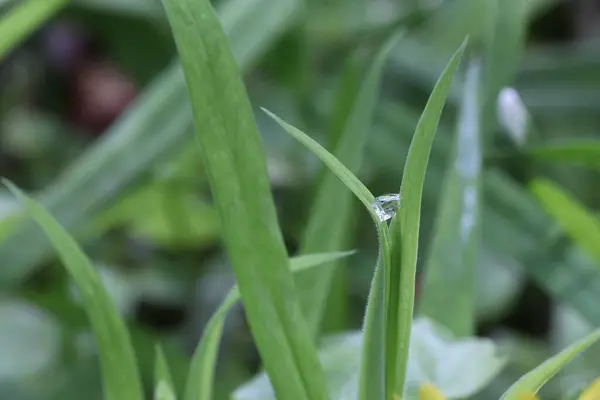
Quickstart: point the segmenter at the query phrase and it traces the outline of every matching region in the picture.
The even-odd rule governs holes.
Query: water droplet
[[[400,206],[401,199],[399,194],[387,194],[378,197],[373,201],[372,206],[380,221],[386,221],[390,219],[395,215],[397,210]]]

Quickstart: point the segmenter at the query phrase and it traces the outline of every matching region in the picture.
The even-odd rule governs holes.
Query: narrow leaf
[[[398,37],[394,35],[382,44],[367,72],[363,82],[350,96],[342,90],[341,94],[348,105],[340,108],[341,117],[334,115],[334,121],[332,136],[338,136],[335,130],[341,131],[337,139],[334,153],[335,157],[351,171],[357,173],[362,163],[364,147],[369,130],[378,95],[381,73],[388,54],[396,42]],[[353,217],[352,212],[353,197],[344,187],[335,174],[327,172],[318,189],[306,230],[303,236],[301,250],[302,254],[340,250],[345,246]],[[322,270],[314,270],[296,276],[296,286],[299,290],[302,309],[313,336],[317,335],[325,308],[327,297],[330,291],[334,268]]]
[[[157,400],[161,398],[165,400],[169,398],[168,392],[172,394],[171,398],[175,400],[174,388],[175,388],[169,366],[164,352],[161,346],[157,344],[155,348],[155,366],[154,375],[155,395],[155,399]]]
[[[437,82],[418,123],[411,143],[405,164],[400,192],[402,205],[390,225],[391,268],[387,277],[388,285],[386,351],[388,355],[388,363],[386,371],[387,398],[391,397],[392,393],[403,394],[405,384],[414,302],[414,296],[422,195],[424,182],[431,149],[437,126],[455,74],[467,43],[466,39],[454,54]]]
[[[327,390],[324,375],[299,306],[292,276],[288,268],[287,254],[279,228],[270,188],[265,157],[251,107],[235,60],[229,49],[225,34],[208,0],[164,0],[164,4],[182,63],[193,110],[197,136],[216,208],[220,217],[223,237],[239,286],[251,330],[263,362],[278,397],[294,399],[327,399]]]
[[[125,400],[143,399],[141,384],[135,356],[126,326],[102,284],[101,279],[86,256],[77,244],[49,213],[8,181],[4,180],[4,184],[19,198],[28,214],[39,224],[54,246],[64,266],[77,287],[85,310],[89,318],[97,342],[100,358],[104,384],[104,395],[106,399]]]
[[[501,400],[516,400],[520,399],[519,395],[525,393],[537,393],[542,386],[578,355],[600,339],[600,329],[596,331],[573,344],[555,356],[549,359],[539,366],[522,377],[509,388],[503,395]]]
[[[184,400],[213,400],[214,375],[219,343],[226,315],[229,311],[240,299],[239,289],[235,285],[229,292],[219,307],[209,320],[205,328],[201,339],[195,351],[192,359],[185,390]],[[335,265],[331,263],[355,252],[337,252],[339,253],[313,254],[290,258],[290,269],[295,274],[323,264]]]
[[[600,266],[600,221],[582,204],[579,201],[556,185],[549,181],[542,179],[534,180],[530,185],[530,189],[546,211],[555,219],[573,241],[579,247],[584,251]]]
[[[429,255],[425,268],[425,277],[419,312],[445,326],[457,337],[472,335],[475,327],[475,287],[477,254],[480,213],[480,178],[482,159],[482,153],[480,135],[480,105],[479,101],[480,83],[480,61],[476,59],[470,61],[466,74],[465,83],[457,129],[454,157],[450,157],[450,163],[440,198],[439,212]]]
[[[0,18],[0,60],[4,58],[8,52],[28,37],[33,32],[44,24],[45,21],[49,19],[65,6],[68,0],[26,0],[16,5]]]
[[[367,209],[372,210],[371,204],[374,200],[374,196],[356,176],[330,153],[317,142],[298,129],[288,124],[277,116],[269,111],[263,108],[263,111],[272,118],[287,132],[310,150],[344,183],[347,188],[351,190],[360,201],[364,204]]]

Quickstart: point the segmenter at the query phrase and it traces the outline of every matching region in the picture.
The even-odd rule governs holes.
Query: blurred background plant
[[[474,307],[477,334],[495,339],[508,357],[506,366],[490,386],[472,398],[497,398],[516,378],[600,325],[600,226],[595,209],[600,205],[600,147],[596,141],[600,103],[600,7],[592,0],[534,0],[505,2],[493,0],[326,0],[220,0],[214,2],[255,107],[280,225],[290,255],[307,249],[305,230],[323,171],[321,163],[257,109],[262,105],[332,148],[338,141],[345,112],[362,78],[360,70],[377,40],[390,26],[405,25],[409,31],[391,51],[382,75],[381,91],[367,139],[359,177],[376,195],[396,191],[417,119],[443,67],[468,33],[472,43],[486,43],[490,31],[508,44],[486,64],[484,77],[495,96],[485,104],[480,212],[476,221],[480,237],[464,262],[476,267]],[[206,323],[235,281],[222,245],[218,221],[193,133],[192,116],[169,25],[159,0],[0,0],[0,174],[34,195],[83,246],[129,326],[145,385],[151,385],[156,341],[163,344],[176,387],[182,387],[190,358]],[[99,399],[102,395],[97,351],[76,295],[43,234],[33,222],[19,220],[17,200],[6,190],[0,188],[0,399]],[[437,292],[441,298],[462,295],[465,279],[453,277],[457,265],[443,241],[455,211],[443,211],[452,178],[448,172],[468,74],[459,74],[455,81],[435,140],[424,187],[418,271],[434,263],[445,274]],[[335,271],[322,325],[326,333],[339,333],[360,328],[378,247],[368,216],[352,198],[355,217],[347,224],[342,242],[358,251]],[[215,399],[223,399],[258,372],[260,363],[240,306],[226,320],[218,361]],[[597,349],[593,348],[543,389],[544,399],[570,398],[600,374]],[[325,345],[325,356],[336,367],[357,353],[350,333]],[[423,305],[425,315],[457,321],[451,310],[437,309],[435,299]],[[349,201],[332,195],[330,220]],[[436,287],[435,279],[419,273],[416,286]],[[236,398],[256,398],[242,387]],[[420,338],[431,329],[422,323]],[[489,358],[490,370],[495,370],[497,360]]]

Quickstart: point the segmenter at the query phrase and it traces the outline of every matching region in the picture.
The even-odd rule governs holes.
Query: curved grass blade
[[[240,299],[239,289],[235,285],[229,292],[219,307],[209,320],[205,328],[201,339],[195,351],[192,359],[185,390],[184,400],[212,400],[214,396],[213,392],[214,374],[220,338],[226,316],[229,311]],[[354,251],[323,254],[313,254],[290,258],[290,269],[295,274],[323,264],[330,265],[335,261],[354,253]]]
[[[544,161],[562,163],[567,163],[590,168],[600,170],[600,140],[587,139],[587,140],[580,139],[554,143],[548,143],[524,150],[525,154],[530,156],[537,160]]]
[[[392,220],[390,227],[390,256],[391,268],[387,277],[388,287],[386,338],[387,367],[386,365],[386,397],[390,399],[393,393],[403,396],[407,368],[409,345],[413,315],[415,283],[422,194],[428,162],[437,126],[459,64],[467,43],[467,38],[453,55],[436,84],[417,125],[408,153],[404,169],[400,191],[402,204],[398,212]]]
[[[175,400],[175,388],[169,366],[164,352],[161,346],[158,343],[155,348],[155,367],[154,374],[155,396],[155,400],[167,400],[171,399]]]
[[[388,352],[385,346],[385,307],[386,295],[385,290],[386,286],[385,273],[388,268],[390,257],[387,235],[387,225],[381,222],[374,212],[372,205],[374,197],[356,176],[337,159],[314,140],[296,128],[288,124],[268,111],[263,110],[274,119],[290,134],[308,148],[329,167],[332,172],[354,193],[365,206],[371,215],[376,225],[378,231],[380,247],[380,252],[372,284],[365,318],[363,352],[359,382],[359,399],[385,399],[385,356]]]
[[[519,395],[525,393],[537,393],[542,386],[578,355],[600,339],[600,329],[599,329],[573,344],[555,356],[549,359],[539,366],[522,377],[509,388],[503,395],[501,400],[516,400],[520,399]]]
[[[7,13],[0,18],[0,61],[6,56],[6,54],[25,39],[33,32],[40,27],[43,23],[54,15],[66,5],[67,0],[27,0],[16,5]]]
[[[365,185],[346,167],[330,153],[317,142],[303,132],[291,125],[287,123],[277,116],[266,109],[262,108],[263,111],[273,119],[288,133],[310,150],[343,182],[346,187],[352,191],[377,220],[371,205],[375,198]]]
[[[96,214],[112,203],[127,189],[141,180],[148,179],[149,166],[156,165],[168,160],[191,139],[192,116],[181,68],[177,62],[164,70],[116,122],[80,157],[76,160],[37,198],[68,231],[79,229]],[[219,3],[219,14],[229,38],[231,47],[242,71],[248,71],[257,61],[259,57],[293,20],[299,9],[299,0],[225,0]],[[12,234],[8,235],[0,247],[0,257],[4,264],[0,271],[0,282],[6,285],[15,284],[22,280],[53,253],[48,241],[33,223],[11,225]],[[19,243],[28,242],[28,252],[21,251]],[[4,233],[4,223],[0,230]]]
[[[351,87],[361,77],[351,69],[350,77],[355,78],[348,83],[352,94],[342,91],[339,96],[343,96],[343,104],[334,116],[331,135],[335,145],[334,156],[351,171],[357,172],[362,163],[363,152],[379,91],[380,80],[383,67],[389,53],[397,41],[399,35],[394,35],[382,44],[366,73],[362,84]],[[343,185],[333,173],[329,172],[324,175],[316,195],[307,227],[302,239],[301,254],[332,251],[342,248],[347,240],[349,228],[352,221],[352,195],[344,189]],[[317,336],[323,316],[335,269],[331,268],[311,271],[297,275],[296,280],[303,312],[313,336]],[[354,58],[349,61],[354,64]]]
[[[36,221],[46,234],[54,246],[64,266],[77,287],[85,310],[89,318],[98,346],[104,384],[104,398],[114,400],[142,400],[143,396],[136,359],[126,326],[103,286],[100,278],[79,246],[47,211],[23,193],[15,186],[7,180],[3,180],[4,184],[19,198],[28,214]]]
[[[439,211],[429,256],[425,268],[425,279],[419,308],[419,312],[444,325],[457,337],[472,335],[475,325],[475,298],[476,258],[479,241],[480,207],[480,179],[482,160],[482,152],[480,134],[480,60],[472,59],[467,69],[455,145],[455,155],[451,158],[440,199]]]
[[[270,189],[265,156],[248,97],[235,60],[229,48],[224,31],[208,0],[163,0],[181,60],[192,105],[196,131],[211,190],[220,219],[224,242],[242,295],[249,324],[263,362],[277,397],[295,399],[327,399],[328,395],[324,374],[299,306],[292,276],[288,268],[287,254],[279,228]]]
[[[385,222],[380,221],[372,206],[374,196],[355,175],[338,160],[318,143],[301,131],[285,122],[267,110],[262,109],[277,122],[291,135],[315,154],[344,184],[366,207],[376,226],[379,240],[379,255],[371,287],[364,322],[364,333],[358,395],[359,400],[385,399],[385,376],[384,372],[386,351],[385,344],[385,270],[389,264],[390,256],[387,234],[387,226]]]
[[[600,266],[600,221],[575,198],[553,183],[547,180],[541,179],[537,179],[530,184],[530,190],[542,205],[545,210],[555,219],[573,241],[578,246],[584,251]]]

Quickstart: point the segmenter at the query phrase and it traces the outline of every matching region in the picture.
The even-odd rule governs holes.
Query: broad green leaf
[[[520,399],[519,394],[526,393],[537,393],[542,386],[555,375],[572,360],[581,353],[600,339],[600,330],[596,330],[591,334],[576,342],[555,356],[549,359],[539,366],[522,377],[509,388],[503,395],[501,400],[516,400]]]
[[[411,400],[422,385],[426,383],[431,383],[441,390],[449,398],[468,398],[481,390],[498,374],[506,363],[507,359],[499,355],[497,346],[490,339],[476,338],[455,338],[446,330],[425,318],[418,318],[412,326],[411,349],[408,370],[408,383],[409,389],[405,398]],[[359,331],[351,331],[325,337],[319,347],[319,355],[326,374],[331,398],[347,400],[355,400],[357,396],[357,372],[359,368],[363,338],[363,333]],[[261,374],[237,389],[232,396],[236,400],[275,400],[274,394],[265,374]]]
[[[558,186],[547,180],[541,179],[533,181],[530,185],[530,189],[546,211],[556,220],[562,228],[582,250],[589,254],[596,263],[600,266],[600,221],[576,199]]]
[[[398,36],[394,36],[383,43],[365,75],[364,80],[351,94],[340,91],[346,106],[340,106],[339,113],[334,114],[331,135],[335,144],[334,156],[353,173],[357,173],[362,163],[364,146],[371,124],[372,116],[377,100],[382,70],[388,54],[396,42]],[[353,198],[334,173],[328,171],[323,178],[317,191],[306,230],[302,238],[301,253],[336,251],[345,246],[353,218],[352,211]],[[318,333],[335,269],[315,270],[298,275],[296,282],[304,315],[314,337]],[[357,81],[359,76],[353,76]]]
[[[555,163],[566,163],[596,169],[600,169],[600,140],[595,140],[591,139],[585,140],[572,140],[545,144],[541,144],[531,148],[522,150],[528,155],[537,160]]]
[[[326,384],[318,358],[298,302],[292,276],[288,268],[287,254],[278,223],[270,189],[265,156],[250,104],[235,60],[229,48],[225,34],[209,0],[163,0],[181,60],[192,106],[197,135],[211,190],[220,219],[223,238],[243,299],[248,322],[265,368],[279,397],[294,399],[327,399]]]
[[[57,13],[67,2],[67,0],[26,0],[16,5],[0,18],[0,60],[4,58],[12,49],[28,37],[32,33],[43,25],[45,21],[49,19]]]
[[[318,143],[301,131],[285,122],[278,117],[268,111],[263,110],[276,121],[291,135],[310,150],[323,162],[366,207],[376,226],[379,240],[379,255],[372,282],[364,320],[365,342],[359,379],[359,399],[385,399],[384,367],[386,350],[385,340],[385,270],[389,264],[390,256],[387,234],[387,226],[385,222],[380,221],[372,205],[375,199],[373,195],[355,175],[338,160]]]
[[[229,292],[219,307],[207,323],[200,341],[193,356],[186,386],[184,400],[213,400],[214,373],[220,338],[226,316],[229,311],[240,299],[239,289],[235,286]],[[332,262],[355,253],[353,252],[338,252],[340,253],[314,254],[290,258],[290,269],[295,274],[323,264],[333,266]]]
[[[169,366],[164,352],[161,346],[157,344],[155,350],[154,380],[155,392],[155,400],[175,400],[175,390]]]
[[[119,198],[122,193],[143,179],[148,179],[149,166],[160,165],[170,159],[190,141],[189,133],[192,125],[192,116],[180,66],[176,62],[164,70],[137,98],[124,114],[87,150],[53,181],[37,198],[65,228],[71,231],[82,229],[82,225]],[[230,45],[242,71],[247,72],[256,62],[258,58],[292,21],[299,7],[299,0],[280,0],[274,3],[270,0],[226,0],[219,3],[220,17],[230,40]],[[52,254],[50,243],[33,223],[10,225],[15,228],[0,247],[0,257],[5,265],[0,270],[0,281],[4,284],[15,284],[23,279]],[[28,242],[28,252],[20,251],[19,243]],[[4,233],[4,222],[0,230]]]
[[[39,224],[54,246],[64,266],[76,285],[85,310],[89,318],[98,346],[104,383],[104,395],[106,399],[139,400],[143,399],[141,384],[135,355],[133,351],[128,331],[125,324],[101,283],[101,279],[77,244],[52,216],[43,208],[24,194],[10,182],[4,182],[21,201],[28,214]]]
[[[439,79],[418,122],[409,150],[405,164],[400,191],[401,205],[390,226],[391,267],[386,276],[388,298],[387,302],[386,347],[387,358],[386,373],[386,397],[390,398],[393,392],[402,395],[404,389],[414,304],[415,283],[422,195],[427,167],[436,130],[455,74],[467,43],[466,39],[454,54]]]
[[[425,274],[419,312],[448,328],[455,336],[468,336],[473,333],[475,326],[475,290],[477,251],[479,243],[480,205],[480,178],[482,159],[482,153],[480,135],[480,60],[474,59],[469,62],[466,74],[464,91],[457,128],[455,147],[455,155],[451,157],[439,203],[439,210],[434,235],[425,269]]]

